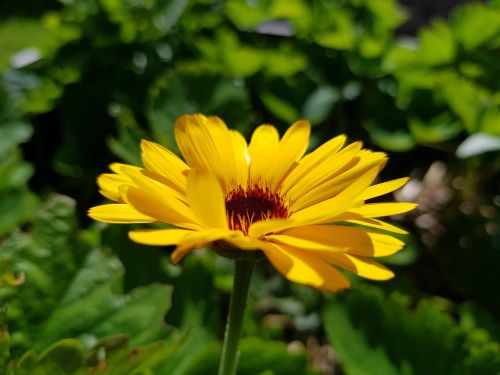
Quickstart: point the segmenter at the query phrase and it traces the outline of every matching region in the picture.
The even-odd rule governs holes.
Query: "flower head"
[[[405,244],[386,232],[406,233],[400,229],[377,218],[413,210],[414,203],[367,203],[370,199],[393,191],[404,185],[408,179],[403,178],[376,184],[372,184],[388,159],[385,154],[364,149],[359,141],[345,146],[346,137],[342,135],[332,139],[306,155],[310,132],[309,122],[301,120],[293,124],[281,138],[273,126],[261,125],[254,131],[249,145],[239,132],[228,129],[221,119],[197,114],[179,117],[175,126],[175,136],[184,161],[167,149],[155,143],[143,140],[141,144],[144,168],[116,163],[110,166],[113,173],[103,174],[97,179],[101,194],[117,203],[92,207],[88,214],[95,220],[111,223],[163,223],[171,226],[166,228],[133,230],[128,235],[135,242],[156,246],[176,245],[171,259],[176,264],[189,252],[209,246],[220,246],[248,251],[262,251],[276,269],[292,281],[328,291],[349,287],[349,281],[336,267],[343,268],[368,279],[383,280],[393,277],[393,272],[369,258],[390,255],[400,250]]]

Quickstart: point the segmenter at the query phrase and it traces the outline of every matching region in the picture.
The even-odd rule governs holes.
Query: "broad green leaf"
[[[477,132],[482,130],[491,134],[499,134],[500,118],[500,113],[498,99],[494,96],[485,88],[476,84],[469,80],[450,74],[445,74],[438,79],[436,95],[444,99],[455,113],[459,116],[468,132],[471,133]]]
[[[153,23],[160,31],[165,32],[169,32],[176,24],[179,19],[183,13],[188,3],[188,0],[177,0],[159,1],[157,0],[154,8],[152,12],[152,17]]]
[[[51,372],[55,374],[60,373],[70,374],[75,372],[78,368],[83,366],[85,359],[84,349],[79,341],[74,339],[64,339],[52,345],[41,354],[37,360],[37,368],[34,373],[40,371],[40,366],[47,372]]]
[[[139,375],[156,373],[153,369],[159,362],[167,360],[172,352],[175,351],[175,347],[166,345],[162,342],[156,342],[140,347],[132,347],[126,335],[106,337],[100,340],[90,349],[85,349],[77,339],[64,339],[57,342],[39,354],[33,351],[27,352],[17,363],[13,362],[7,368],[7,374],[24,375],[59,375],[66,374],[83,375],[91,373],[96,373],[106,375]]]
[[[0,210],[2,214],[0,217],[0,235],[8,232],[32,217],[34,211],[39,200],[31,193],[27,187],[27,183],[34,171],[32,165],[23,161],[20,150],[16,147],[21,143],[25,142],[32,136],[32,130],[31,126],[24,122],[16,120],[15,110],[13,108],[3,109],[14,104],[8,98],[5,100],[0,100]]]
[[[451,24],[454,32],[457,37],[458,41],[462,43],[466,50],[472,50],[482,46],[491,42],[495,42],[494,46],[498,46],[500,31],[500,9],[485,4],[475,3],[471,3],[457,9],[452,15]]]
[[[225,7],[225,13],[230,20],[239,28],[244,30],[249,29],[259,31],[259,27],[267,21],[280,20],[286,20],[287,24],[291,25],[291,33],[296,31],[301,35],[305,34],[310,28],[312,19],[310,8],[307,2],[300,0],[277,0],[266,2],[248,2],[244,0],[231,0],[226,2]]]
[[[66,283],[75,271],[82,253],[82,245],[76,233],[76,221],[74,215],[74,203],[70,198],[59,196],[54,196],[40,208],[36,215],[36,220],[31,229],[31,233],[14,233],[3,242],[0,251],[0,261],[10,263],[15,274],[24,273],[26,278],[25,283],[18,287],[7,287],[0,289],[0,298],[9,305],[7,319],[13,334],[12,344],[17,350],[25,345],[33,342],[39,333],[41,325],[66,288]]]
[[[38,206],[39,200],[37,196],[36,196],[26,188],[21,188],[9,191],[0,192],[0,211],[2,214],[0,218],[0,235],[4,235],[18,226],[19,224],[23,223],[32,218],[34,213]]]
[[[38,342],[38,347],[42,347],[63,337],[73,337],[83,335],[97,338],[120,333],[127,333],[131,336],[133,344],[142,344],[153,341],[166,333],[163,321],[163,317],[170,303],[170,290],[167,286],[155,285],[136,289],[127,295],[117,295],[112,292],[113,285],[121,276],[121,266],[115,258],[105,256],[98,251],[94,251],[89,254],[83,266],[74,277],[65,294],[47,321]],[[75,321],[74,316],[80,317]]]
[[[407,151],[413,148],[416,144],[415,140],[411,134],[403,130],[394,130],[392,131],[378,126],[373,123],[368,123],[364,126],[369,132],[371,138],[373,142],[384,149],[391,151],[398,152],[402,152]]]
[[[6,309],[4,306],[0,306],[0,367],[4,367],[10,355],[10,337],[8,328],[5,321],[6,315]],[[0,277],[4,277],[3,271],[0,272]],[[0,289],[2,286],[0,283]]]
[[[407,17],[406,12],[400,5],[397,0],[388,0],[384,1],[372,0],[362,0],[360,1],[356,1],[357,3],[362,5],[367,8],[373,16],[377,23],[378,23],[387,29],[393,29],[401,25],[405,21]]]
[[[291,103],[288,103],[285,99],[280,97],[269,91],[264,91],[260,93],[260,98],[269,111],[275,116],[280,119],[289,123],[291,123],[299,118],[299,114],[298,112]]]
[[[479,130],[478,122],[477,103],[479,100],[481,95],[480,88],[473,84],[472,82],[461,79],[457,77],[448,76],[441,79],[438,84],[438,94],[442,95],[454,112],[459,116],[467,130],[471,133]]]
[[[99,249],[90,250],[89,245],[82,239],[74,217],[74,202],[66,197],[56,196],[43,205],[29,234],[14,234],[3,243],[0,253],[0,262],[11,262],[14,273],[25,273],[26,283],[16,287],[7,286],[0,289],[0,298],[9,306],[7,318],[12,333],[12,347],[18,352],[31,346],[40,350],[63,338],[75,337],[84,342],[90,342],[104,336],[122,333],[128,334],[133,345],[148,343],[166,335],[167,330],[163,320],[170,303],[171,290],[168,286],[155,284],[133,290],[125,295],[120,290],[124,268],[116,258]]]
[[[450,317],[440,311],[429,301],[421,301],[415,309],[410,309],[409,299],[397,293],[387,297],[374,287],[366,287],[358,290],[353,290],[330,299],[324,311],[325,329],[332,344],[347,375],[379,375],[456,374],[465,353],[463,349],[460,332]]]
[[[265,61],[264,65],[266,73],[272,76],[284,77],[293,75],[305,70],[307,68],[308,64],[307,58],[302,54],[288,46],[285,46],[277,50],[268,50],[264,51]]]
[[[0,191],[6,191],[16,189],[23,189],[28,181],[31,177],[34,171],[32,165],[22,161],[19,152],[16,150],[6,157],[4,159],[0,165]]]
[[[306,352],[302,351],[290,352],[287,348],[286,344],[282,342],[266,341],[256,338],[243,338],[240,343],[240,358],[238,366],[238,375],[268,374],[281,375],[297,374],[312,375],[316,373],[308,368]],[[195,361],[191,365],[183,374],[190,375],[215,374],[217,371],[221,349],[219,345],[212,344],[206,347],[204,351],[198,354]]]
[[[422,29],[419,34],[420,46],[419,57],[420,63],[431,65],[449,64],[455,59],[456,51],[455,41],[449,25],[441,20],[436,20],[431,23],[430,27]]]
[[[355,40],[353,15],[348,10],[333,3],[321,2],[316,2],[313,7],[313,15],[314,19],[312,35],[315,42],[322,47],[344,50],[348,50],[354,47]]]
[[[40,21],[33,19],[21,19],[8,19],[0,22],[0,52],[0,71],[8,67],[12,61],[12,56],[14,53],[27,48],[39,47],[42,49],[51,42],[52,37],[46,28],[45,29]]]
[[[16,146],[29,140],[32,134],[32,127],[28,124],[23,122],[19,122],[18,121],[1,124],[0,129],[0,153],[3,157]]]
[[[38,75],[32,72],[11,69],[5,71],[3,77],[7,93],[20,103],[23,109],[27,113],[45,113],[52,109],[56,100],[62,95],[63,88],[50,77]]]
[[[398,71],[405,70],[414,66],[419,63],[418,58],[417,44],[416,39],[410,41],[406,40],[403,44],[403,42],[399,41],[390,46],[388,51],[384,54],[382,62],[382,67],[386,70],[390,72],[394,72]]]
[[[167,339],[170,344],[175,345],[177,349],[168,360],[158,366],[158,372],[174,375],[183,375],[205,348],[213,342],[219,316],[219,303],[215,293],[214,277],[215,271],[212,254],[207,253],[188,257],[183,261],[180,274],[172,279],[173,293],[172,298],[175,302],[166,317],[166,322],[178,328],[177,332]]]
[[[412,134],[419,143],[439,143],[453,138],[459,134],[462,130],[461,124],[453,118],[449,113],[446,112],[428,121],[425,121],[421,119],[413,118],[409,118],[409,127]]]
[[[243,0],[230,0],[226,2],[224,9],[226,15],[236,26],[242,29],[256,29],[260,22],[261,22],[269,16],[268,10],[264,2],[258,2],[250,3]]]

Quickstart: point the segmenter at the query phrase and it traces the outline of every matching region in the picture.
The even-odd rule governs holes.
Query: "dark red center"
[[[287,218],[289,215],[288,211],[281,198],[277,193],[273,193],[268,189],[255,185],[245,189],[241,187],[232,190],[227,196],[225,202],[227,215],[230,229],[239,230],[246,234],[251,223],[268,219],[277,218]]]

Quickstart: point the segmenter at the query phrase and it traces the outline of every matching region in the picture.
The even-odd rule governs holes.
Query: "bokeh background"
[[[397,272],[393,280],[379,284],[352,277],[353,289],[339,294],[322,294],[309,288],[288,283],[263,261],[254,277],[243,334],[240,374],[431,375],[500,375],[500,2],[359,0],[59,0],[0,1],[0,371],[9,374],[213,374],[216,370],[232,278],[232,263],[206,250],[190,256],[179,267],[169,264],[169,249],[150,248],[130,243],[125,226],[95,224],[86,217],[86,209],[101,202],[94,179],[113,161],[140,164],[138,141],[144,137],[176,150],[172,129],[177,115],[198,112],[217,115],[248,136],[258,123],[273,123],[282,131],[294,121],[305,117],[313,123],[311,148],[341,132],[391,156],[381,179],[412,176],[411,183],[388,199],[419,202],[418,210],[392,220],[409,231],[407,249],[382,261]]]

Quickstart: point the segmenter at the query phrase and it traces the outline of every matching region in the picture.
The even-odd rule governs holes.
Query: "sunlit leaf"
[[[448,316],[440,312],[428,302],[421,302],[414,311],[410,310],[408,299],[401,295],[395,294],[387,298],[377,290],[370,287],[359,290],[354,290],[337,298],[333,298],[324,311],[325,325],[328,336],[340,359],[342,366],[348,375],[381,374],[385,375],[418,374],[436,374],[453,373],[460,368],[460,362],[464,354],[459,331]]]

